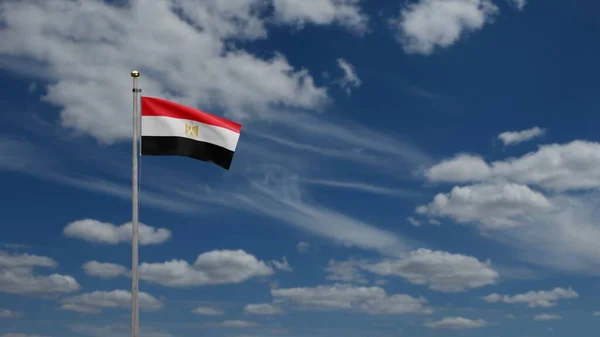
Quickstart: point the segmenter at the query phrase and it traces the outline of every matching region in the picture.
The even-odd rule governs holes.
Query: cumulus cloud
[[[469,319],[461,317],[447,317],[438,321],[425,323],[424,326],[435,329],[455,329],[453,330],[469,329],[485,327],[488,323],[484,320],[480,319],[476,320]]]
[[[529,292],[512,296],[502,295],[495,293],[489,295],[482,298],[485,301],[491,303],[496,303],[500,302],[510,304],[526,304],[531,308],[536,308],[540,307],[544,308],[557,306],[556,305],[559,300],[575,299],[579,297],[579,294],[571,288],[566,289],[558,287],[548,291],[529,291]]]
[[[10,254],[0,250],[0,292],[25,295],[41,295],[74,292],[80,290],[80,285],[73,277],[56,273],[49,275],[39,275],[34,273],[33,268],[36,267],[55,268],[57,264],[53,259],[41,256],[28,254]]]
[[[131,292],[124,290],[114,290],[112,291],[95,291],[61,299],[62,304],[61,309],[75,311],[85,313],[100,313],[103,308],[131,308]],[[148,293],[142,292],[138,292],[138,298],[139,308],[144,311],[158,311],[163,307],[163,303]]]
[[[186,287],[221,284],[241,283],[252,278],[269,276],[273,274],[273,269],[264,262],[259,260],[254,256],[242,250],[216,250],[201,254],[197,258],[193,265],[184,260],[173,260],[162,263],[141,263],[139,267],[139,278],[145,282],[157,284],[169,287]]]
[[[333,285],[323,285],[315,287],[293,288],[283,288],[271,289],[271,294],[276,304],[288,305],[294,307],[305,310],[347,310],[364,312],[372,315],[387,314],[430,313],[432,309],[426,306],[427,300],[423,298],[416,298],[402,294],[388,295],[385,290],[379,287],[358,287],[346,284],[335,284]]]
[[[110,223],[106,223],[91,219],[82,219],[70,223],[63,229],[63,234],[68,237],[81,239],[89,242],[101,244],[115,244],[131,242],[132,238],[132,223],[127,223],[120,226],[116,226]],[[140,245],[155,245],[163,243],[171,238],[171,233],[168,229],[162,228],[156,228],[140,223],[139,226],[139,241]]]
[[[402,10],[399,17],[392,20],[393,27],[396,33],[397,40],[402,43],[405,51],[409,53],[415,53],[427,55],[433,53],[436,48],[446,48],[454,44],[467,34],[479,30],[494,19],[500,10],[491,0],[421,0],[407,5]]]
[[[278,21],[290,24],[294,24],[301,27],[307,24],[322,25],[337,24],[348,28],[358,33],[364,33],[367,29],[368,19],[366,15],[362,13],[359,4],[361,0],[273,0],[273,4],[275,12],[275,16]]]
[[[473,182],[491,178],[502,179],[522,184],[536,185],[544,189],[558,192],[597,189],[600,187],[600,172],[596,169],[600,163],[600,143],[580,140],[576,140],[565,144],[552,144],[540,146],[538,150],[516,158],[511,158],[501,161],[497,161],[490,164],[486,163],[481,157],[460,155],[448,160],[443,161],[429,168],[425,174],[430,181],[451,182]]]
[[[223,315],[226,313],[222,310],[217,308],[207,307],[197,307],[192,310],[192,312],[199,315],[208,316],[218,316]]]
[[[44,275],[37,275],[33,274],[32,270],[23,268],[13,269],[0,270],[0,291],[8,293],[28,295],[39,295],[57,293],[65,293],[76,292],[81,288],[79,284],[72,276],[58,274]]]
[[[449,217],[459,223],[477,223],[481,228],[490,229],[502,229],[521,226],[520,220],[531,212],[546,213],[554,210],[552,203],[541,193],[526,186],[512,183],[483,183],[467,186],[458,186],[453,188],[450,193],[440,193],[436,195],[432,202],[427,205],[418,208],[416,212],[433,217]]]
[[[535,315],[534,318],[535,321],[543,321],[558,320],[562,319],[562,316],[554,314],[538,314],[540,315]]]
[[[125,276],[129,275],[129,270],[125,267],[121,265],[110,263],[103,263],[96,261],[90,261],[85,263],[82,267],[87,275],[94,276],[107,279],[115,278],[121,276]]]
[[[361,85],[361,81],[357,75],[355,67],[342,58],[337,58],[338,65],[342,70],[344,72],[344,76],[339,80],[337,82],[342,89],[349,95],[350,95],[353,89],[357,88]]]
[[[498,135],[498,139],[500,139],[506,146],[518,144],[523,142],[528,141],[541,136],[545,133],[545,129],[540,128],[536,126],[532,128],[520,131],[507,131],[502,133]]]
[[[574,273],[597,274],[600,267],[600,248],[594,243],[600,240],[596,201],[599,195],[600,177],[597,168],[600,164],[600,143],[580,140],[576,140],[569,143],[542,145],[537,150],[518,157],[487,163],[481,157],[459,155],[431,167],[424,173],[430,181],[453,182],[459,183],[469,181],[479,182],[472,185],[454,187],[451,192],[438,194],[430,204],[417,207],[417,213],[434,217],[446,217],[463,224],[474,225],[488,237],[513,247],[523,260],[564,272]]]
[[[399,259],[387,259],[380,262],[363,266],[366,270],[382,276],[395,276],[400,277],[413,284],[426,285],[433,290],[444,292],[459,292],[494,284],[500,275],[487,263],[481,262],[474,257],[463,255],[425,249],[418,249]]]
[[[53,268],[57,267],[57,263],[52,259],[47,257],[29,254],[26,253],[22,254],[11,254],[4,251],[0,251],[0,268],[4,268],[27,267],[29,268],[34,267],[40,267]]]
[[[259,0],[227,2],[213,0],[200,2],[156,0],[134,0],[127,6],[116,6],[105,2],[80,0],[75,1],[49,0],[37,2],[2,2],[1,11],[3,43],[0,47],[0,56],[7,58],[25,56],[42,71],[28,73],[32,65],[23,66],[13,65],[11,70],[24,72],[31,76],[44,76],[50,80],[44,100],[61,108],[61,125],[89,134],[106,143],[130,138],[131,119],[121,112],[123,107],[131,105],[127,95],[114,95],[115,91],[128,92],[130,83],[122,79],[135,66],[142,70],[144,92],[149,95],[166,97],[191,105],[201,105],[210,110],[224,110],[238,120],[263,117],[277,105],[304,108],[319,108],[328,101],[326,89],[316,87],[308,71],[294,69],[282,55],[276,54],[264,60],[227,44],[227,40],[250,40],[267,37],[261,12],[270,2]],[[298,11],[306,8],[312,15],[310,20],[325,24],[331,21],[360,23],[363,17],[356,15],[356,1],[328,1],[336,4],[328,11],[305,6],[304,2],[279,1],[275,4],[277,16],[284,22],[306,20],[307,13]]]
[[[489,177],[491,173],[491,169],[487,163],[480,157],[467,154],[460,154],[450,159],[444,160],[428,169],[425,173],[428,180],[435,182],[462,182],[477,181],[485,179]]]
[[[272,315],[283,314],[284,312],[282,309],[274,305],[267,303],[264,303],[260,304],[249,304],[244,307],[244,312],[248,314],[261,315]]]

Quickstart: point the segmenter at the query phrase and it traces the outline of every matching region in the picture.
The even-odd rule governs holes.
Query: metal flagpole
[[[139,319],[138,292],[138,239],[139,233],[138,214],[139,210],[138,187],[138,155],[139,125],[139,111],[138,107],[139,101],[139,97],[141,90],[137,86],[137,81],[140,73],[135,70],[130,73],[133,80],[133,124],[132,169],[132,286],[131,309],[132,337],[138,337]]]

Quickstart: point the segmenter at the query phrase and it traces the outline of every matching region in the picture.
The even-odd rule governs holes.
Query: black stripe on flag
[[[203,161],[213,163],[229,171],[234,153],[235,152],[211,143],[199,141],[182,137],[164,137],[142,136],[142,151],[141,155],[173,155],[189,157]]]

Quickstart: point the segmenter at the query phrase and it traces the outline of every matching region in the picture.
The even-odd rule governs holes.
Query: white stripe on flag
[[[203,142],[210,143],[227,149],[231,151],[235,151],[239,138],[239,133],[217,126],[210,125],[190,120],[167,117],[159,116],[142,116],[142,136],[159,137],[181,137]]]

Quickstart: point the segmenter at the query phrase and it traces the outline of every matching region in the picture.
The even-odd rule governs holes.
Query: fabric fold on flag
[[[240,135],[241,125],[231,121],[182,104],[158,98],[141,96],[141,155],[173,155],[184,156],[207,162],[213,163],[229,171]]]

